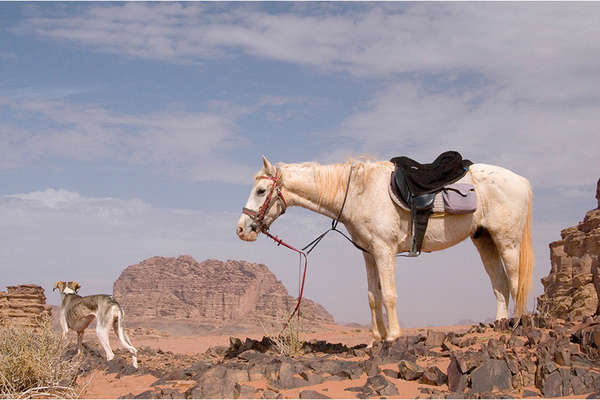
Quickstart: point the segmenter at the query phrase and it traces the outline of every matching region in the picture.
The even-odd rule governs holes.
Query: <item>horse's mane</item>
[[[323,206],[333,208],[340,206],[348,184],[348,175],[352,166],[352,171],[351,190],[356,193],[364,191],[365,183],[369,181],[369,176],[373,170],[372,166],[386,162],[379,161],[364,157],[356,159],[352,158],[342,163],[323,165],[316,162],[307,162],[294,165],[296,167],[312,170],[313,178],[315,182],[321,189],[317,203],[319,207]]]

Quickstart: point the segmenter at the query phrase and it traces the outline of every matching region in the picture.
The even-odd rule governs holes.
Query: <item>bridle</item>
[[[245,207],[242,209],[242,213],[249,216],[253,222],[257,224],[259,230],[274,241],[279,245],[283,245],[289,249],[298,253],[300,257],[300,264],[302,260],[304,256],[304,270],[302,277],[297,304],[285,323],[280,333],[284,331],[292,317],[297,313],[300,318],[299,311],[302,298],[308,263],[308,256],[325,236],[331,231],[335,231],[341,234],[357,248],[368,255],[369,251],[362,247],[345,234],[337,229],[337,226],[340,221],[347,199],[352,173],[352,168],[351,166],[342,205],[336,218],[332,220],[331,228],[324,232],[307,245],[301,249],[298,249],[269,232],[269,227],[264,224],[264,218],[267,212],[278,199],[283,203],[283,210],[281,214],[285,213],[287,205],[281,191],[282,184],[280,170],[278,167],[274,177],[263,175],[256,177],[257,180],[264,179],[268,179],[274,182],[264,202],[258,211],[251,210]],[[272,196],[275,192],[276,196]]]
[[[256,211],[249,209],[245,207],[242,209],[242,213],[249,216],[253,222],[257,225],[260,232],[267,233],[269,227],[264,224],[264,218],[268,210],[279,200],[283,205],[283,210],[281,214],[285,213],[287,208],[287,204],[281,190],[282,184],[280,169],[278,167],[276,170],[275,176],[261,175],[255,178],[257,180],[266,179],[274,181],[271,188],[261,207]]]

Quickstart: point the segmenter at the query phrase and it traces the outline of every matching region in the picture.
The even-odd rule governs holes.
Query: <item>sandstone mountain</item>
[[[46,316],[50,316],[51,312],[50,306],[46,304],[46,299],[43,288],[37,285],[25,284],[26,285],[10,286],[7,287],[7,292],[0,292],[0,324],[8,324],[34,327],[40,323],[40,317]]]
[[[284,318],[295,307],[296,299],[290,296],[284,286],[265,265],[231,260],[225,262],[212,259],[198,262],[190,256],[174,257],[153,257],[126,268],[114,284],[113,293],[124,309],[127,321],[156,321],[186,323],[209,326],[258,326],[265,321],[272,321]],[[303,317],[311,323],[335,323],[333,318],[321,305],[304,298],[301,307]]]
[[[599,202],[599,208],[587,212],[583,221],[575,226],[567,228],[561,231],[561,240],[550,243],[551,263],[551,270],[548,276],[543,278],[544,294],[538,297],[537,309],[541,314],[566,319],[576,320],[598,314],[599,306],[600,282],[600,181],[599,179],[596,197]]]

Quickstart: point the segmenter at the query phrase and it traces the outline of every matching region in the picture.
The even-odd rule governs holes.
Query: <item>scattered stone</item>
[[[299,393],[299,398],[302,399],[329,399],[332,397],[329,397],[317,391],[313,390],[304,390]]]
[[[425,342],[426,346],[429,347],[437,347],[441,346],[444,341],[446,335],[444,332],[429,330],[427,332],[427,336]]]
[[[460,372],[456,358],[453,357],[448,367],[447,373],[448,387],[451,392],[464,392],[467,386],[468,380],[468,376]]]
[[[377,393],[382,396],[393,396],[398,394],[396,386],[388,380],[382,375],[376,375],[367,379],[366,386],[369,386]]]
[[[511,373],[505,360],[499,360],[491,359],[486,361],[480,366],[473,370],[470,376],[472,391],[476,393],[484,393],[496,391],[512,390],[512,384]]]
[[[447,383],[447,375],[442,372],[437,366],[431,366],[426,369],[420,379],[420,383],[437,386],[440,386]]]
[[[424,373],[424,369],[413,362],[405,360],[402,360],[398,365],[399,370],[398,374],[398,378],[410,381],[420,379]]]

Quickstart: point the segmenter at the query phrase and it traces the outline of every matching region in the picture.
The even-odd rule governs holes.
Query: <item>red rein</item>
[[[268,228],[264,224],[264,218],[266,213],[277,199],[281,200],[283,204],[283,214],[287,207],[287,203],[280,189],[281,185],[280,179],[281,177],[279,168],[277,169],[274,177],[263,175],[257,177],[256,180],[265,179],[273,180],[273,184],[264,202],[258,211],[251,210],[244,207],[242,210],[243,214],[247,215],[257,224],[260,231],[276,242],[278,246],[282,245],[300,254],[300,263],[303,255],[305,260],[304,269],[297,305],[285,323],[280,333],[286,329],[291,318],[297,313],[299,318],[299,310],[302,298],[307,268],[307,255],[301,250],[299,250],[285,242],[281,239],[269,233]],[[276,197],[272,196],[276,192]]]

